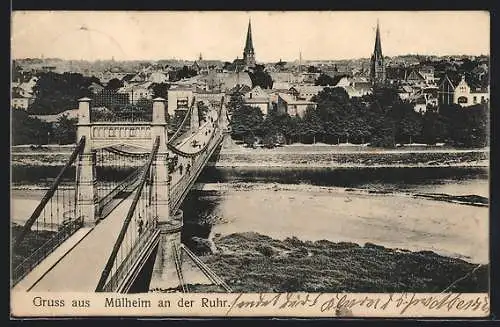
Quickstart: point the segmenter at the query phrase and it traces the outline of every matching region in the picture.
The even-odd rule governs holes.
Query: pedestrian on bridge
[[[143,229],[143,225],[144,223],[142,218],[141,215],[139,215],[138,220],[138,234],[141,235]]]

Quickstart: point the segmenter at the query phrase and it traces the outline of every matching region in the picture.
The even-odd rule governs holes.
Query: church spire
[[[381,40],[380,35],[379,21],[377,20],[376,34],[375,41],[374,51],[371,58],[370,69],[370,75],[371,81],[373,85],[380,85],[385,83],[386,79],[386,73],[383,55],[382,54]]]
[[[374,51],[374,55],[377,57],[381,58],[382,56],[382,51],[381,42],[379,25],[379,21],[377,19],[376,35]]]
[[[246,38],[245,49],[244,47],[245,52],[253,52],[254,48],[253,47],[252,37],[251,28],[251,20],[249,19],[247,34]]]
[[[252,39],[251,26],[251,20],[249,19],[247,34],[246,39],[243,55],[246,67],[255,67],[255,56]]]

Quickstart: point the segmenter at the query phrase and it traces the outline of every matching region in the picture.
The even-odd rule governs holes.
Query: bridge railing
[[[123,110],[107,111],[99,110],[96,108],[91,108],[91,122],[152,122],[152,112],[148,111],[140,110]]]
[[[16,238],[12,248],[13,260],[13,282],[16,283],[22,278],[47,256],[60,244],[82,226],[83,221],[80,213],[77,212],[76,201],[76,197],[78,193],[78,185],[76,185],[76,189],[60,187],[63,179],[67,174],[74,163],[83,150],[85,143],[85,137],[82,137],[63,168],[58,175],[20,231]],[[45,232],[42,239],[42,231],[48,231],[47,226],[52,227],[48,238]],[[34,243],[40,243],[40,239],[44,242],[38,248],[34,248]],[[19,264],[15,264],[15,261],[19,261],[19,258],[23,258]],[[78,173],[78,165],[76,168]],[[30,238],[26,237],[30,234]]]
[[[194,157],[196,158],[192,161],[193,165],[190,170],[190,172],[186,172],[177,182],[170,187],[170,210],[173,212],[178,209],[181,201],[188,191],[191,186],[197,178],[206,163],[222,140],[222,135],[220,132],[220,127],[216,124],[209,140],[201,150],[193,154],[188,154],[188,157]],[[174,147],[168,146],[169,150],[174,150],[173,152],[181,156],[185,156],[184,152],[180,151]]]
[[[59,226],[55,236],[51,238],[43,244],[28,257],[13,269],[12,275],[13,283],[15,284],[25,276],[44,259],[56,248],[60,245],[70,236],[83,226],[83,216],[69,221],[61,226]]]
[[[96,292],[101,292],[107,290],[114,290],[124,272],[126,266],[130,263],[137,248],[141,246],[142,242],[146,242],[151,235],[152,231],[156,230],[157,218],[155,214],[156,196],[156,177],[153,163],[156,157],[158,151],[160,139],[157,137],[144,169],[141,173],[138,186],[126,217],[121,228],[118,236],[96,288]],[[131,223],[135,220],[135,224]]]
[[[133,191],[138,185],[138,179],[141,174],[146,167],[140,167],[133,171],[130,175],[117,185],[108,193],[99,199],[97,203],[97,215],[99,219],[105,218],[105,210],[107,206],[114,202],[119,195],[126,190]]]
[[[97,196],[96,209],[96,215],[98,219],[103,219],[118,205],[125,199],[124,195],[130,194],[136,188],[138,184],[137,180],[147,160],[148,153],[137,152],[137,153],[125,151],[117,147],[110,146],[94,150],[95,158],[94,164],[95,168],[94,172],[95,184]]]

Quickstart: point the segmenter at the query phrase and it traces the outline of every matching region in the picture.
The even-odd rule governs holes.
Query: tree
[[[165,98],[163,99],[168,99],[168,89],[170,88],[170,84],[166,83],[155,83],[151,85],[155,99],[157,97]]]
[[[243,96],[241,93],[235,92],[230,95],[230,99],[227,106],[226,106],[228,114],[230,115],[238,110],[244,105]]]
[[[307,72],[310,73],[319,73],[321,72],[317,67],[313,66],[308,66],[307,68]]]
[[[303,134],[307,139],[313,143],[316,143],[316,139],[324,134],[324,130],[323,126],[322,121],[317,110],[312,107],[308,107],[304,115],[304,121],[305,129]]]
[[[315,82],[315,85],[328,86],[333,86],[335,83],[335,79],[330,76],[323,73],[321,73]]]
[[[109,80],[105,88],[108,90],[113,90],[115,91],[124,86],[124,82],[116,78],[112,78],[114,79]]]
[[[260,136],[261,132],[261,126],[263,122],[263,115],[260,108],[243,105],[232,113],[230,125],[231,127],[231,134],[233,138],[237,139],[241,139],[249,133]]]
[[[28,115],[28,113],[23,110],[12,109],[12,145],[29,144],[47,144],[49,136],[52,132],[50,124],[44,122],[37,118],[33,118]]]
[[[415,139],[415,138],[421,134],[422,126],[422,122],[421,118],[419,114],[415,113],[414,115],[408,115],[403,118],[399,123],[398,134],[398,139],[404,143],[406,139],[411,145]]]
[[[90,84],[96,81],[95,77],[90,78],[78,73],[72,73],[66,72],[61,74],[50,72],[40,74],[39,78],[34,88],[35,101],[30,106],[27,111],[31,114],[56,114],[70,109],[74,109],[78,107],[78,99],[84,97],[91,97],[92,93],[89,89]]]
[[[260,86],[261,88],[266,89],[271,89],[273,85],[273,81],[271,76],[265,71],[262,65],[256,65],[255,69],[254,70],[249,72],[249,75],[251,79],[252,83],[252,87]]]
[[[62,115],[64,116],[59,117],[55,125],[54,132],[54,136],[56,140],[57,140],[59,144],[71,144],[76,142],[77,127],[78,119],[74,118],[69,119],[66,115]]]

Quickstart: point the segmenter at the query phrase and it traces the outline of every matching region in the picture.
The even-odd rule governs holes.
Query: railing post
[[[83,215],[83,221],[85,226],[90,226],[94,225],[96,221],[97,195],[97,188],[95,176],[95,153],[92,152],[92,129],[90,113],[90,103],[91,99],[87,98],[80,98],[79,102],[77,132],[78,139],[84,136],[86,140],[84,148],[80,155],[77,166],[76,179],[76,204],[77,214]]]

